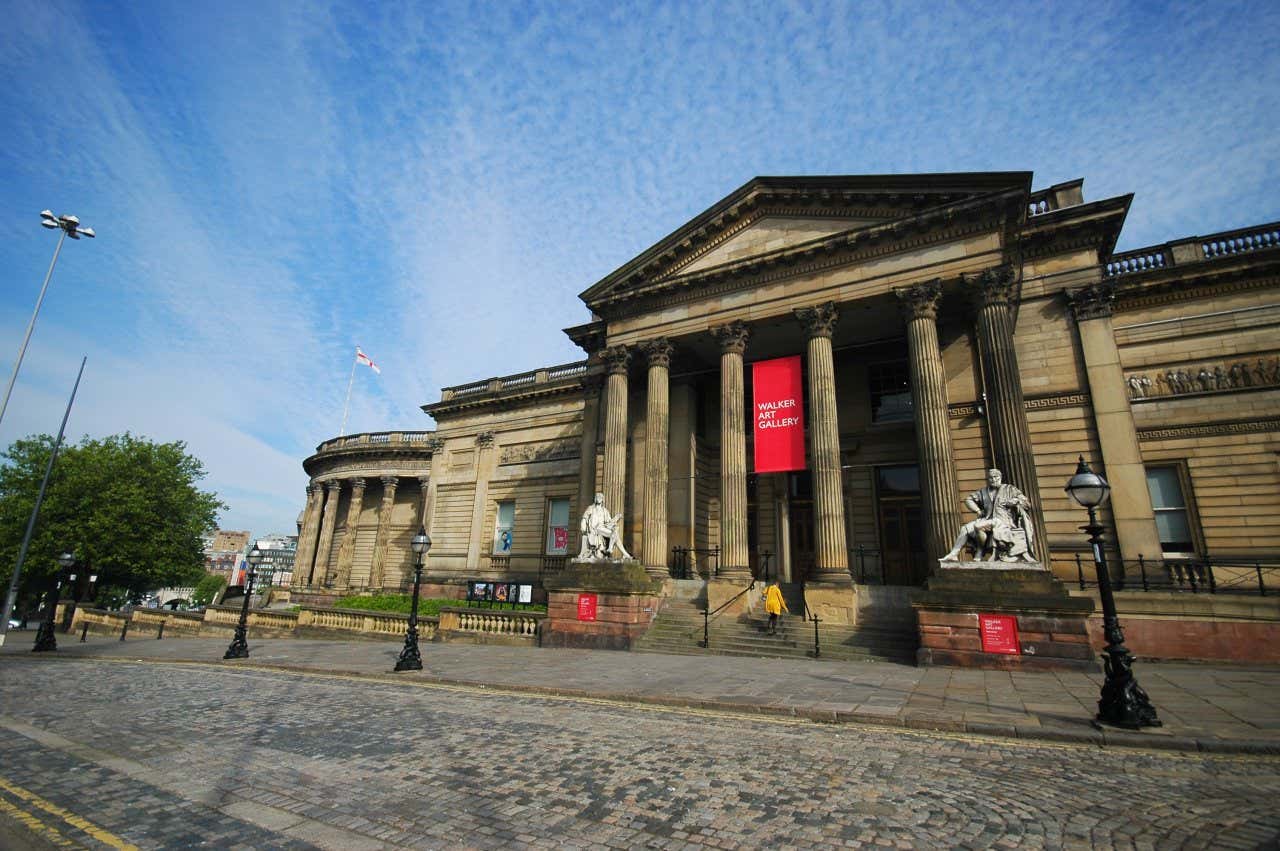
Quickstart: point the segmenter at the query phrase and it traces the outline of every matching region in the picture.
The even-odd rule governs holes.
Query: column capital
[[[838,311],[834,302],[827,302],[816,306],[796,309],[792,312],[801,323],[810,338],[820,337],[831,338],[835,324],[839,316]]]
[[[417,478],[420,487],[424,492],[429,487],[430,481],[430,476],[424,475]]]
[[[308,496],[309,497],[322,489],[320,483],[314,482],[308,482],[305,489]]]
[[[353,490],[363,490],[366,486],[366,479],[363,477],[353,477],[348,480],[350,483]]]
[[[669,367],[674,347],[667,338],[657,338],[640,344],[640,349],[646,357],[649,366]]]
[[[899,302],[899,306],[904,317],[909,322],[916,319],[936,320],[938,300],[941,294],[941,282],[939,278],[915,285],[897,289],[893,291]]]
[[[749,328],[742,321],[735,321],[726,324],[715,326],[709,329],[710,334],[720,343],[722,352],[742,354],[745,350],[750,334]]]
[[[482,431],[477,434],[475,438],[476,446],[482,448],[491,447],[494,442],[494,435],[493,431]]]
[[[399,477],[395,475],[384,475],[379,477],[385,490],[393,490],[398,484]]]
[[[1077,322],[1108,317],[1112,315],[1114,310],[1115,290],[1114,284],[1110,282],[1103,282],[1066,292],[1068,304]]]
[[[607,348],[601,353],[607,367],[607,371],[611,374],[626,374],[631,354],[630,348],[620,345]]]
[[[331,479],[325,482],[324,485],[332,495],[339,493],[344,482],[340,479],[334,478],[336,479]]]
[[[437,436],[429,438],[426,442],[427,449],[433,453],[433,454],[441,451],[444,447],[444,440]]]
[[[1011,266],[1004,266],[963,277],[965,282],[976,285],[972,293],[977,309],[992,305],[1010,305],[1016,296],[1017,288],[1017,279]]]

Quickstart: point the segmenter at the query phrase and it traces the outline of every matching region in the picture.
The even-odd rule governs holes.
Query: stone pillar
[[[324,500],[324,489],[320,484],[309,483],[307,487],[308,498],[302,530],[300,532],[293,573],[295,585],[303,586],[310,583],[310,576],[314,560],[318,535],[318,528]]]
[[[745,421],[743,356],[750,331],[743,322],[734,322],[710,329],[721,346],[721,448],[720,469],[721,489],[721,552],[719,570],[722,578],[743,579],[749,577],[748,531],[746,480]]]
[[[435,490],[431,476],[427,475],[417,477],[420,489],[419,524],[420,528],[430,531]],[[418,528],[414,528],[412,534],[417,534]]]
[[[810,456],[814,497],[815,547],[815,571],[811,579],[817,583],[851,584],[846,543],[841,463],[831,336],[838,314],[834,303],[829,303],[794,311],[808,335],[807,359],[808,373]]]
[[[351,492],[344,536],[339,548],[336,572],[335,587],[345,589],[349,587],[354,558],[359,519],[362,508],[366,480],[360,477],[356,477],[351,480]]]
[[[592,503],[596,487],[596,457],[599,427],[603,381],[600,375],[591,374],[584,378],[583,387],[583,396],[584,402],[580,443],[580,458],[577,508],[579,513]]]
[[[1013,336],[1014,332],[1011,306],[1016,292],[1016,280],[1010,268],[981,272],[976,278],[976,327],[982,363],[988,425],[995,465],[1002,472],[1004,481],[1017,487],[1031,500],[1035,529],[1034,556],[1047,564],[1044,517]]]
[[[936,280],[896,291],[906,320],[912,387],[915,430],[919,467],[926,551],[932,573],[938,557],[948,552],[962,521],[959,505],[959,490],[952,449],[946,393],[946,382],[937,331],[937,303],[941,290],[940,281]]]
[[[341,479],[333,479],[324,483],[327,491],[317,546],[315,562],[310,585],[324,585],[327,579],[328,564],[331,552],[338,505],[342,483]]]
[[[379,509],[377,529],[371,563],[370,574],[368,585],[370,589],[380,589],[383,585],[385,563],[391,530],[391,523],[398,481],[397,475],[381,476],[383,491]]]
[[[1106,477],[1112,488],[1111,510],[1122,560],[1135,563],[1141,554],[1147,561],[1161,559],[1162,553],[1142,457],[1115,338],[1112,319],[1114,287],[1100,283],[1067,295],[1076,321],[1090,393],[1090,399]]]
[[[628,365],[631,352],[623,345],[605,350],[604,355],[608,367],[603,488],[606,509],[612,514],[625,514],[628,386]]]
[[[648,365],[645,456],[644,511],[642,562],[648,575],[661,579],[669,575],[667,550],[669,462],[669,427],[670,398],[668,375],[673,346],[667,339],[655,339],[644,344],[643,349]]]

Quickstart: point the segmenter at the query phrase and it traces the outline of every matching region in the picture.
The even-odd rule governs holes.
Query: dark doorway
[[[918,467],[905,465],[876,468],[876,489],[883,575],[885,584],[919,586],[928,575],[927,562],[928,557],[924,550],[924,532],[919,488]]]
[[[789,549],[792,582],[806,582],[815,567],[814,526],[814,511],[811,473],[806,471],[788,473],[787,484],[788,489]]]

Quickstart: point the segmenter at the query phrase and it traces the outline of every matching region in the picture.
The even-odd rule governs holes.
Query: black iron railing
[[[1280,592],[1280,565],[1258,561],[1201,558],[1149,560],[1140,555],[1136,560],[1125,561],[1108,558],[1108,563],[1119,566],[1120,570],[1112,569],[1123,578],[1111,580],[1116,590],[1161,591],[1185,591],[1190,593],[1275,595]],[[1077,582],[1081,590],[1097,585],[1091,557],[1077,552],[1075,556]]]
[[[709,648],[709,628],[710,620],[718,615],[731,605],[753,590],[757,581],[753,578],[748,585],[712,612],[709,608],[709,604],[704,604],[703,613],[704,617],[703,636],[699,646],[703,648]]]
[[[697,578],[708,579],[718,575],[721,551],[719,547],[707,548],[693,548],[674,546],[672,552],[672,558],[669,570],[671,577],[677,579],[693,579]]]
[[[880,549],[859,544],[849,550],[854,558],[851,559],[855,581],[859,584],[871,584],[875,581],[882,585],[886,584],[883,558]],[[874,569],[869,570],[867,564],[869,558],[874,560]]]

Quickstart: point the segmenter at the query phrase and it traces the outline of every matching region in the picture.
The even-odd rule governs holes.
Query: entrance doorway
[[[913,465],[876,468],[876,490],[883,576],[885,584],[915,586],[922,584],[928,575],[928,557],[924,549],[924,531],[919,486],[918,467]]]
[[[798,471],[787,474],[788,519],[789,523],[788,536],[791,582],[800,583],[807,581],[815,566],[814,527],[814,511],[811,473],[807,471]]]

